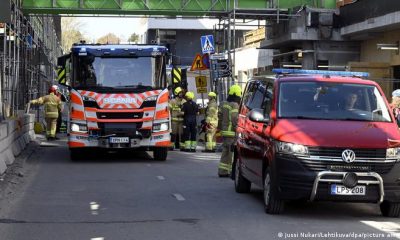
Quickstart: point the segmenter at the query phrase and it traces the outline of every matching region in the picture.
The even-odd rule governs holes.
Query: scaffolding
[[[0,115],[1,119],[18,115],[19,112],[23,111],[27,102],[31,99],[36,98],[44,94],[56,76],[54,71],[57,58],[62,52],[56,30],[57,16],[53,17],[43,16],[25,16],[21,10],[22,0],[5,0],[10,2],[9,21],[4,23],[0,23]]]

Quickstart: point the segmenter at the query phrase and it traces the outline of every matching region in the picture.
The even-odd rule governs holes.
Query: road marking
[[[179,201],[185,201],[185,199],[181,194],[175,193],[176,194],[171,194]]]
[[[392,222],[387,222],[369,221],[361,221],[361,223],[363,223],[380,231],[384,232],[390,236],[392,238],[400,239],[400,235],[399,232],[400,228],[400,224]]]
[[[165,180],[165,177],[163,176],[158,176],[156,177],[160,180]]]
[[[91,240],[103,240],[106,238],[102,237],[94,237],[96,238],[91,238]]]
[[[92,216],[93,215],[98,215],[98,211],[100,206],[101,205],[96,202],[90,202],[90,207]]]

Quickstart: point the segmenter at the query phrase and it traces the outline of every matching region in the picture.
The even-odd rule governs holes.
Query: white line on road
[[[156,177],[160,180],[165,180],[165,177],[163,176],[158,176]]]
[[[99,209],[100,205],[95,202],[91,202],[90,205],[91,210],[94,211]]]
[[[400,224],[392,222],[387,222],[369,221],[361,221],[361,223],[363,223],[378,230],[386,233],[389,234],[390,238],[395,238],[400,239],[399,231],[400,227]]]
[[[106,238],[102,237],[94,237],[96,238],[91,238],[91,240],[103,240]]]
[[[175,193],[176,194],[171,194],[179,201],[185,201],[185,199],[181,194]]]

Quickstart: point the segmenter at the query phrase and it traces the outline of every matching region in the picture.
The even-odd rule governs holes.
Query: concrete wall
[[[363,41],[361,44],[360,62],[384,62],[388,63],[393,66],[400,65],[400,55],[396,51],[382,50],[377,50],[377,44],[382,43],[393,44],[400,40],[400,30],[393,31],[389,31],[384,33],[380,36],[373,39]]]
[[[0,174],[2,174],[6,171],[7,167],[13,163],[15,159],[24,149],[30,141],[35,139],[34,126],[35,117],[34,114],[26,114],[14,120],[6,120],[0,123]]]

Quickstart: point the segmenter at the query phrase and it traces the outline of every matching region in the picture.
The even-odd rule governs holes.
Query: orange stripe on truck
[[[80,142],[69,141],[68,143],[69,147],[73,148],[78,147],[85,147],[85,144]]]
[[[158,102],[159,104],[168,102],[169,100],[169,96],[168,92],[164,93],[158,100]]]
[[[72,110],[71,115],[71,119],[83,120],[85,119],[84,114],[84,112],[82,111]]]
[[[157,142],[156,141],[155,146],[164,147],[170,147],[171,146],[171,142],[169,141],[160,141],[162,142]]]
[[[165,110],[157,111],[155,115],[155,119],[165,119],[169,117],[169,112],[166,108]]]
[[[71,96],[71,102],[79,105],[82,105],[82,99],[78,96],[76,94],[72,93]]]

